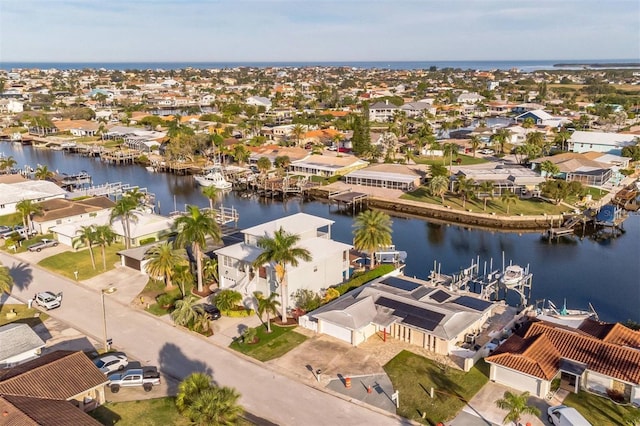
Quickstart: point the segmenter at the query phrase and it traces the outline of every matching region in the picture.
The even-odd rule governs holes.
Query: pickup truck
[[[130,369],[120,373],[113,374],[108,376],[109,383],[108,385],[112,393],[118,393],[121,387],[131,387],[142,386],[145,392],[151,391],[154,385],[159,385],[161,381],[159,373],[156,367],[149,366],[140,368]]]

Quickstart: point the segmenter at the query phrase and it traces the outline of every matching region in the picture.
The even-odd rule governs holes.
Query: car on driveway
[[[34,298],[34,303],[39,306],[48,310],[60,307],[62,299],[62,292],[55,294],[49,291],[44,291],[46,292],[41,292],[36,294]]]
[[[50,247],[55,247],[59,244],[58,241],[54,240],[46,239],[42,239],[42,240],[29,246],[28,249],[31,252],[40,252],[42,249]]]
[[[194,309],[197,311],[201,311],[205,313],[211,321],[212,320],[216,320],[220,318],[221,317],[221,313],[219,309],[214,305],[205,303],[200,304],[194,305]]]
[[[494,155],[495,153],[495,151],[491,149],[483,149],[479,151],[480,154],[489,155]]]
[[[129,364],[128,359],[126,355],[122,353],[107,353],[93,360],[94,363],[98,369],[105,374],[109,374],[117,371],[121,371],[125,369]]]

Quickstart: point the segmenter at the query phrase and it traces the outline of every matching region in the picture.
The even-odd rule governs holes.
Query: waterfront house
[[[475,104],[479,102],[482,102],[485,98],[485,97],[477,93],[473,92],[469,93],[463,93],[459,95],[456,99],[456,103],[461,104]]]
[[[252,96],[248,98],[247,99],[245,103],[248,105],[251,105],[259,107],[264,107],[265,111],[269,111],[272,107],[272,103],[270,99],[264,97],[256,96]]]
[[[52,182],[43,180],[26,180],[10,183],[1,183],[4,179],[0,180],[0,216],[11,214],[16,212],[16,205],[23,200],[30,200],[36,203],[52,199],[58,199],[65,198],[67,192]]]
[[[608,324],[586,319],[577,329],[542,321],[533,321],[527,324],[510,337],[485,360],[490,364],[490,380],[512,387],[520,391],[528,391],[534,396],[544,399],[551,389],[551,382],[555,379],[560,378],[560,388],[576,393],[581,390],[586,390],[604,395],[614,395],[624,401],[640,405],[640,332],[632,330],[620,324]]]
[[[33,226],[36,231],[42,234],[48,234],[54,226],[71,223],[93,217],[104,216],[108,217],[115,203],[106,197],[95,197],[78,200],[62,199],[55,199],[44,201],[40,204],[43,210],[42,213],[34,215],[32,219]]]
[[[288,285],[288,306],[294,306],[293,296],[298,289],[306,289],[317,293],[331,286],[339,284],[349,278],[349,251],[353,246],[331,240],[331,227],[334,221],[303,213],[298,213],[258,225],[241,231],[243,238],[242,242],[229,245],[214,251],[218,259],[218,268],[220,288],[231,288],[238,291],[246,297],[251,297],[254,291],[259,291],[267,296],[273,292],[280,293],[275,277],[275,265],[266,264],[254,269],[253,263],[262,251],[257,244],[260,237],[272,237],[275,231],[282,229],[286,232],[300,237],[298,246],[308,250],[313,258],[309,261],[300,261],[297,267],[289,265],[286,272],[286,278]]]
[[[590,151],[620,155],[624,147],[629,146],[633,146],[636,142],[637,135],[631,134],[600,132],[576,131],[571,134],[571,136],[567,142],[569,151],[579,153],[584,153]]]
[[[406,276],[396,276],[390,274],[350,292],[300,318],[301,326],[336,338],[356,346],[376,333],[382,334],[424,348],[441,355],[449,355],[461,349],[460,344],[468,340],[468,336],[475,336],[481,333],[485,324],[494,313],[497,303],[483,300],[472,295],[458,295],[442,287],[433,286],[424,281]]]
[[[532,119],[536,125],[541,126],[545,126],[557,128],[570,123],[569,119],[562,117],[555,117],[541,109],[527,111],[515,117],[515,121],[518,123],[523,123],[527,119]]]
[[[293,173],[298,173],[308,175],[313,175],[325,177],[330,177],[338,175],[343,176],[353,171],[364,168],[369,164],[363,160],[351,155],[332,156],[311,154],[300,160],[294,161],[290,164],[289,171]]]
[[[603,185],[610,180],[614,173],[613,169],[618,167],[610,164],[602,163],[596,160],[591,159],[590,157],[600,158],[605,156],[601,153],[592,152],[596,155],[591,155],[568,152],[559,154],[553,156],[543,157],[531,160],[531,168],[537,170],[543,162],[548,161],[554,164],[558,167],[559,172],[555,177],[570,181],[578,181],[586,185],[599,186]],[[614,158],[624,159],[624,157],[610,156]],[[626,162],[622,161],[623,165]]]
[[[347,184],[394,189],[398,189],[404,191],[410,191],[419,187],[426,178],[427,174],[427,167],[423,165],[382,164],[375,164],[363,169],[353,171],[345,175],[344,179]]]
[[[11,323],[0,327],[0,369],[7,368],[17,365],[38,357],[41,351],[45,346],[45,342],[37,335],[29,325],[18,323]],[[12,312],[7,312],[8,317]]]
[[[95,121],[79,120],[63,120],[59,121],[55,121],[54,124],[59,132],[69,132],[72,136],[83,137],[87,136],[91,137],[95,136],[101,124],[101,123]]]
[[[66,401],[76,407],[75,409],[80,414],[94,409],[105,402],[105,386],[108,382],[106,377],[83,352],[65,351],[56,351],[5,370],[0,370],[0,394],[4,397],[28,397],[40,400],[47,400]],[[67,423],[92,425],[92,419],[88,416],[82,416],[83,419],[90,419],[81,422]]]
[[[457,173],[451,177],[450,181],[451,185],[450,188],[454,187],[457,176],[463,176],[472,180],[477,184],[487,181],[492,181],[494,185],[494,190],[493,195],[499,196],[505,191],[515,192],[519,194],[535,194],[539,193],[539,185],[545,181],[545,178],[533,170],[524,167],[512,166],[508,167],[500,165],[492,169],[478,169],[471,167],[461,167]]]

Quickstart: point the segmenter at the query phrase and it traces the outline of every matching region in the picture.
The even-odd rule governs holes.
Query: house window
[[[62,224],[62,220],[61,219],[57,219],[59,220],[56,220],[56,224],[58,225]]]
[[[224,256],[223,259],[223,265],[227,267],[233,267],[233,259],[227,256]]]

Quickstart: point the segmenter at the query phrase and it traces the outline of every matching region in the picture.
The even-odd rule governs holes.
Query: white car
[[[128,359],[126,355],[120,353],[116,354],[106,354],[95,359],[93,361],[97,368],[102,372],[107,375],[116,371],[121,371],[128,366]]]
[[[488,155],[492,155],[495,154],[495,151],[491,149],[483,149],[478,152],[481,154]]]
[[[41,292],[36,294],[34,298],[34,302],[35,304],[48,310],[60,307],[62,299],[62,292],[55,294],[51,292],[47,291],[45,292]]]

